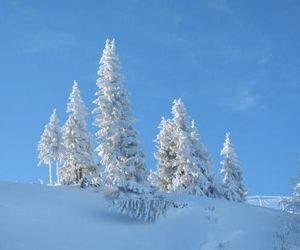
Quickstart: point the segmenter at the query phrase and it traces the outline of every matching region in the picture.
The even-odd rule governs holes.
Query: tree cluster
[[[47,164],[49,168],[49,184],[52,185],[52,173],[51,168],[52,162],[56,162],[56,184],[77,184],[81,182],[83,177],[98,174],[98,166],[94,152],[91,133],[88,131],[85,119],[87,114],[87,110],[81,97],[77,82],[75,80],[74,82],[67,106],[68,119],[62,127],[59,127],[58,123],[58,119],[56,114],[56,110],[54,110],[49,122],[46,126],[38,145],[38,149],[39,153],[38,157],[40,161],[39,163]]]
[[[225,176],[222,183],[217,181],[212,170],[212,160],[205,147],[200,140],[194,121],[189,119],[184,103],[181,99],[174,100],[171,112],[173,117],[169,119],[162,118],[159,128],[159,132],[155,140],[157,150],[154,155],[158,163],[156,171],[148,172],[144,160],[144,154],[139,144],[137,131],[134,127],[134,118],[131,111],[126,91],[123,84],[124,80],[121,70],[119,57],[116,51],[116,45],[114,40],[107,40],[99,64],[96,98],[93,102],[96,106],[92,112],[94,119],[94,124],[97,128],[95,150],[93,146],[93,139],[87,128],[86,118],[87,110],[81,97],[78,84],[74,82],[67,107],[68,119],[60,129],[55,109],[50,118],[50,122],[46,126],[38,147],[40,163],[49,165],[49,183],[52,184],[51,167],[52,162],[57,162],[57,184],[79,184],[88,177],[98,177],[105,185],[115,188],[119,192],[117,196],[124,198],[114,201],[122,211],[129,206],[144,208],[148,215],[138,215],[142,217],[148,217],[150,209],[153,215],[152,219],[163,212],[153,212],[153,205],[159,203],[158,207],[165,208],[170,206],[170,201],[164,203],[160,196],[154,196],[157,190],[166,193],[176,192],[211,197],[224,197],[229,200],[244,201],[247,192],[243,184],[242,171],[228,133],[221,154],[225,158],[221,163],[221,173]],[[136,205],[142,198],[128,199],[128,193],[137,194],[147,194],[148,203]],[[95,157],[94,152],[100,157],[100,163],[105,169],[101,174],[98,170],[99,164]],[[120,193],[126,193],[125,198]],[[131,210],[132,215],[136,213]]]

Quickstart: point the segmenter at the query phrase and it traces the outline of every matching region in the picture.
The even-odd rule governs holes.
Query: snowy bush
[[[183,208],[188,204],[181,202],[177,202],[167,199],[162,195],[145,194],[141,194],[127,193],[121,192],[116,196],[112,200],[113,207],[123,214],[125,214],[133,218],[139,219],[148,222],[154,222],[162,216],[166,215],[167,211],[172,208]]]
[[[104,181],[101,175],[97,175],[93,176],[84,176],[82,179],[80,184],[81,188],[92,187],[101,187],[105,185]]]
[[[298,198],[292,197],[291,197],[284,199],[281,203],[283,206],[283,210],[286,212],[296,214],[298,214],[299,216],[300,212],[300,199]]]

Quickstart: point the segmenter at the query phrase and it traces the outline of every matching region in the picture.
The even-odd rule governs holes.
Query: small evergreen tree
[[[226,138],[223,149],[221,151],[221,156],[225,157],[221,162],[221,166],[220,171],[224,176],[223,180],[224,190],[224,194],[227,199],[241,202],[245,201],[246,195],[247,195],[247,191],[243,183],[243,179],[241,167],[234,149],[231,143],[230,134],[226,132]]]
[[[87,112],[86,108],[82,99],[80,93],[76,80],[74,82],[67,106],[67,112],[69,116],[65,124],[62,128],[62,135],[63,157],[62,156],[63,167],[61,170],[61,175],[62,179],[65,184],[78,183],[86,176],[90,176],[97,173],[97,165],[94,156],[92,144],[92,138],[87,128],[87,125],[85,119]]]
[[[210,170],[211,166],[211,161],[204,147],[199,140],[194,122],[190,123],[183,103],[180,99],[174,101],[172,109],[173,118],[170,120],[163,119],[160,125],[160,131],[156,139],[156,142],[158,150],[155,155],[155,156],[158,161],[157,173],[159,180],[159,186],[162,191],[176,191],[185,192],[191,194],[211,196],[215,196],[215,185],[213,176]]]
[[[177,152],[176,142],[173,131],[174,131],[174,127],[171,120],[167,120],[163,117],[160,123],[159,128],[160,129],[155,141],[156,143],[157,152],[154,155],[158,162],[157,169],[157,173],[153,173],[151,179],[156,179],[155,176],[157,174],[157,180],[153,184],[159,186],[157,187],[163,191],[168,192],[173,190],[173,179],[177,168],[175,164],[175,160]]]
[[[288,204],[288,211],[296,214],[300,214],[300,181],[298,181],[295,186],[293,191],[292,196],[289,201]]]
[[[212,170],[213,165],[211,157],[207,151],[206,147],[201,143],[194,120],[192,120],[191,131],[192,154],[195,159],[196,159],[198,168],[199,168],[203,177],[201,180],[201,184],[200,184],[202,192],[204,192],[205,195],[209,197],[219,197],[221,194],[220,189],[220,185],[216,180],[214,176],[214,174]]]
[[[97,98],[94,102],[97,106],[93,111],[95,118],[94,124],[98,129],[96,135],[99,144],[96,150],[101,158],[102,163],[105,167],[104,174],[107,182],[122,189],[127,190],[137,189],[139,185],[146,180],[144,158],[144,154],[140,148],[137,138],[137,133],[133,126],[134,120],[130,109],[127,95],[123,85],[123,78],[120,72],[120,63],[119,58],[116,52],[116,48],[115,41],[106,40],[105,48],[104,48],[99,67],[97,85],[99,89],[96,93]]]
[[[56,109],[54,109],[49,122],[45,127],[45,128],[38,145],[38,149],[39,155],[38,154],[39,163],[38,165],[44,164],[48,165],[49,169],[49,184],[51,185],[53,184],[52,179],[52,161],[56,161],[56,163],[57,183],[59,184],[58,165],[60,156],[61,148],[60,144],[61,136],[60,129],[58,125],[58,118],[56,114]]]
[[[293,191],[291,197],[287,198],[282,201],[282,203],[284,206],[284,210],[291,213],[300,214],[300,177],[297,178],[299,179],[296,179],[295,185],[293,189]]]

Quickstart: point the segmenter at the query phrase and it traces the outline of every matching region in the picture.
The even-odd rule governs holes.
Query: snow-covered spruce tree
[[[296,214],[300,214],[300,179],[296,185],[295,185],[293,193],[288,205],[288,211],[289,211]]]
[[[44,164],[48,165],[49,169],[49,184],[51,185],[53,184],[52,179],[52,162],[55,161],[56,163],[57,185],[60,182],[59,177],[58,170],[59,166],[59,162],[61,150],[60,142],[61,138],[61,134],[60,129],[58,125],[58,118],[56,113],[56,109],[54,109],[49,122],[45,127],[45,128],[38,145],[38,149],[39,155],[38,154],[39,163],[38,165]]]
[[[224,190],[223,190],[225,198],[230,200],[242,202],[245,201],[246,195],[247,195],[247,191],[243,183],[243,179],[241,167],[234,149],[230,139],[230,134],[226,132],[226,137],[224,145],[221,151],[221,155],[225,158],[221,161],[221,165],[220,172],[224,175],[223,182]]]
[[[163,119],[160,125],[160,131],[156,139],[156,142],[158,150],[155,154],[155,156],[158,161],[157,173],[159,180],[159,186],[161,190],[169,192],[174,191],[185,192],[190,194],[203,195],[211,197],[216,196],[216,185],[210,169],[212,164],[209,156],[206,151],[206,150],[199,140],[194,122],[189,122],[189,121],[185,107],[182,101],[179,99],[174,101],[172,109],[173,119],[169,120]]]
[[[116,50],[115,40],[107,40],[100,61],[100,66],[98,72],[99,77],[96,83],[99,89],[96,93],[97,98],[94,102],[97,106],[93,111],[95,118],[94,125],[99,129],[96,135],[99,144],[96,150],[101,158],[102,163],[105,167],[104,175],[109,184],[120,189],[139,192],[138,189],[142,187],[146,180],[146,170],[144,162],[144,154],[140,148],[137,138],[137,133],[133,126],[134,119],[130,109],[127,95],[123,83],[123,78],[120,72],[120,62]]]
[[[174,133],[176,134],[178,150],[176,157],[175,164],[178,166],[173,181],[173,186],[174,190],[186,192],[190,194],[203,195],[210,197],[216,196],[216,186],[211,169],[212,164],[209,156],[205,148],[201,143],[198,137],[194,121],[190,122],[189,121],[185,106],[181,99],[179,99],[174,101],[172,109],[174,127],[175,129]]]
[[[163,191],[168,192],[173,190],[173,181],[177,167],[175,163],[177,152],[177,143],[176,138],[174,135],[174,125],[171,120],[167,120],[163,117],[158,128],[159,128],[159,132],[155,140],[156,144],[157,151],[154,155],[158,162],[157,169],[156,173],[152,173],[152,176],[150,176],[151,181],[152,181],[154,185],[157,185],[159,189]],[[157,179],[156,177],[157,174]]]
[[[144,161],[144,155],[139,146],[136,130],[134,128],[134,119],[130,109],[127,95],[123,83],[123,78],[120,72],[120,64],[116,49],[115,41],[107,40],[104,48],[99,67],[97,85],[99,89],[96,93],[97,98],[94,102],[97,106],[93,111],[95,118],[94,124],[99,129],[96,135],[99,143],[96,149],[105,168],[103,176],[105,178],[107,191],[106,192],[108,198],[112,200],[113,207],[129,216],[147,221],[154,221],[160,216],[165,214],[166,210],[172,207],[181,207],[181,205],[167,199],[163,196],[154,193],[155,189],[150,186],[147,180],[147,173]]]
[[[87,114],[87,110],[81,97],[79,89],[76,80],[74,82],[67,106],[67,112],[69,115],[67,120],[65,124],[62,128],[62,143],[63,149],[62,160],[63,166],[61,169],[61,178],[64,184],[79,184],[83,177],[87,176],[91,176],[97,173],[98,168],[97,163],[95,159],[94,154],[92,143],[92,139],[91,135],[88,130],[85,118]]]
[[[201,180],[199,177],[201,189],[205,194],[206,196],[211,197],[220,197],[221,195],[221,191],[220,185],[216,179],[215,180],[214,174],[212,170],[213,165],[211,157],[207,151],[206,147],[201,143],[194,120],[192,120],[191,131],[192,153],[193,157],[196,159],[197,164],[196,164],[199,168],[201,172],[203,178]]]
[[[300,179],[299,177],[295,184],[291,197],[287,198],[282,201],[282,203],[284,206],[284,210],[291,213],[300,214]]]

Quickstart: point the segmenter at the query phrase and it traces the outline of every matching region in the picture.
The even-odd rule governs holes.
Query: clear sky
[[[17,0],[0,0],[0,110],[1,114],[0,125],[0,180],[27,181],[47,180],[47,168],[37,167],[37,143],[53,109],[56,108],[62,125],[66,120],[66,103],[73,81],[77,80],[87,107],[92,111],[98,64],[106,38],[115,38],[126,78],[125,84],[130,96],[131,106],[137,120],[136,124],[146,156],[146,162],[149,168],[156,168],[156,162],[153,155],[155,149],[153,141],[158,131],[157,127],[162,116],[169,117],[172,99],[182,97],[191,118],[195,119],[201,139],[212,156],[217,171],[221,160],[219,155],[227,130],[231,131],[232,139],[243,168],[245,181],[250,194],[283,195],[291,193],[292,180],[298,173],[298,159],[300,151],[300,14],[300,2],[296,0],[268,0],[264,1],[252,0],[201,0],[189,1],[155,0],[149,1],[127,0],[88,1],[70,0],[35,1]],[[90,116],[87,121],[91,124],[94,117]],[[90,129],[94,134],[95,128],[90,124]]]

